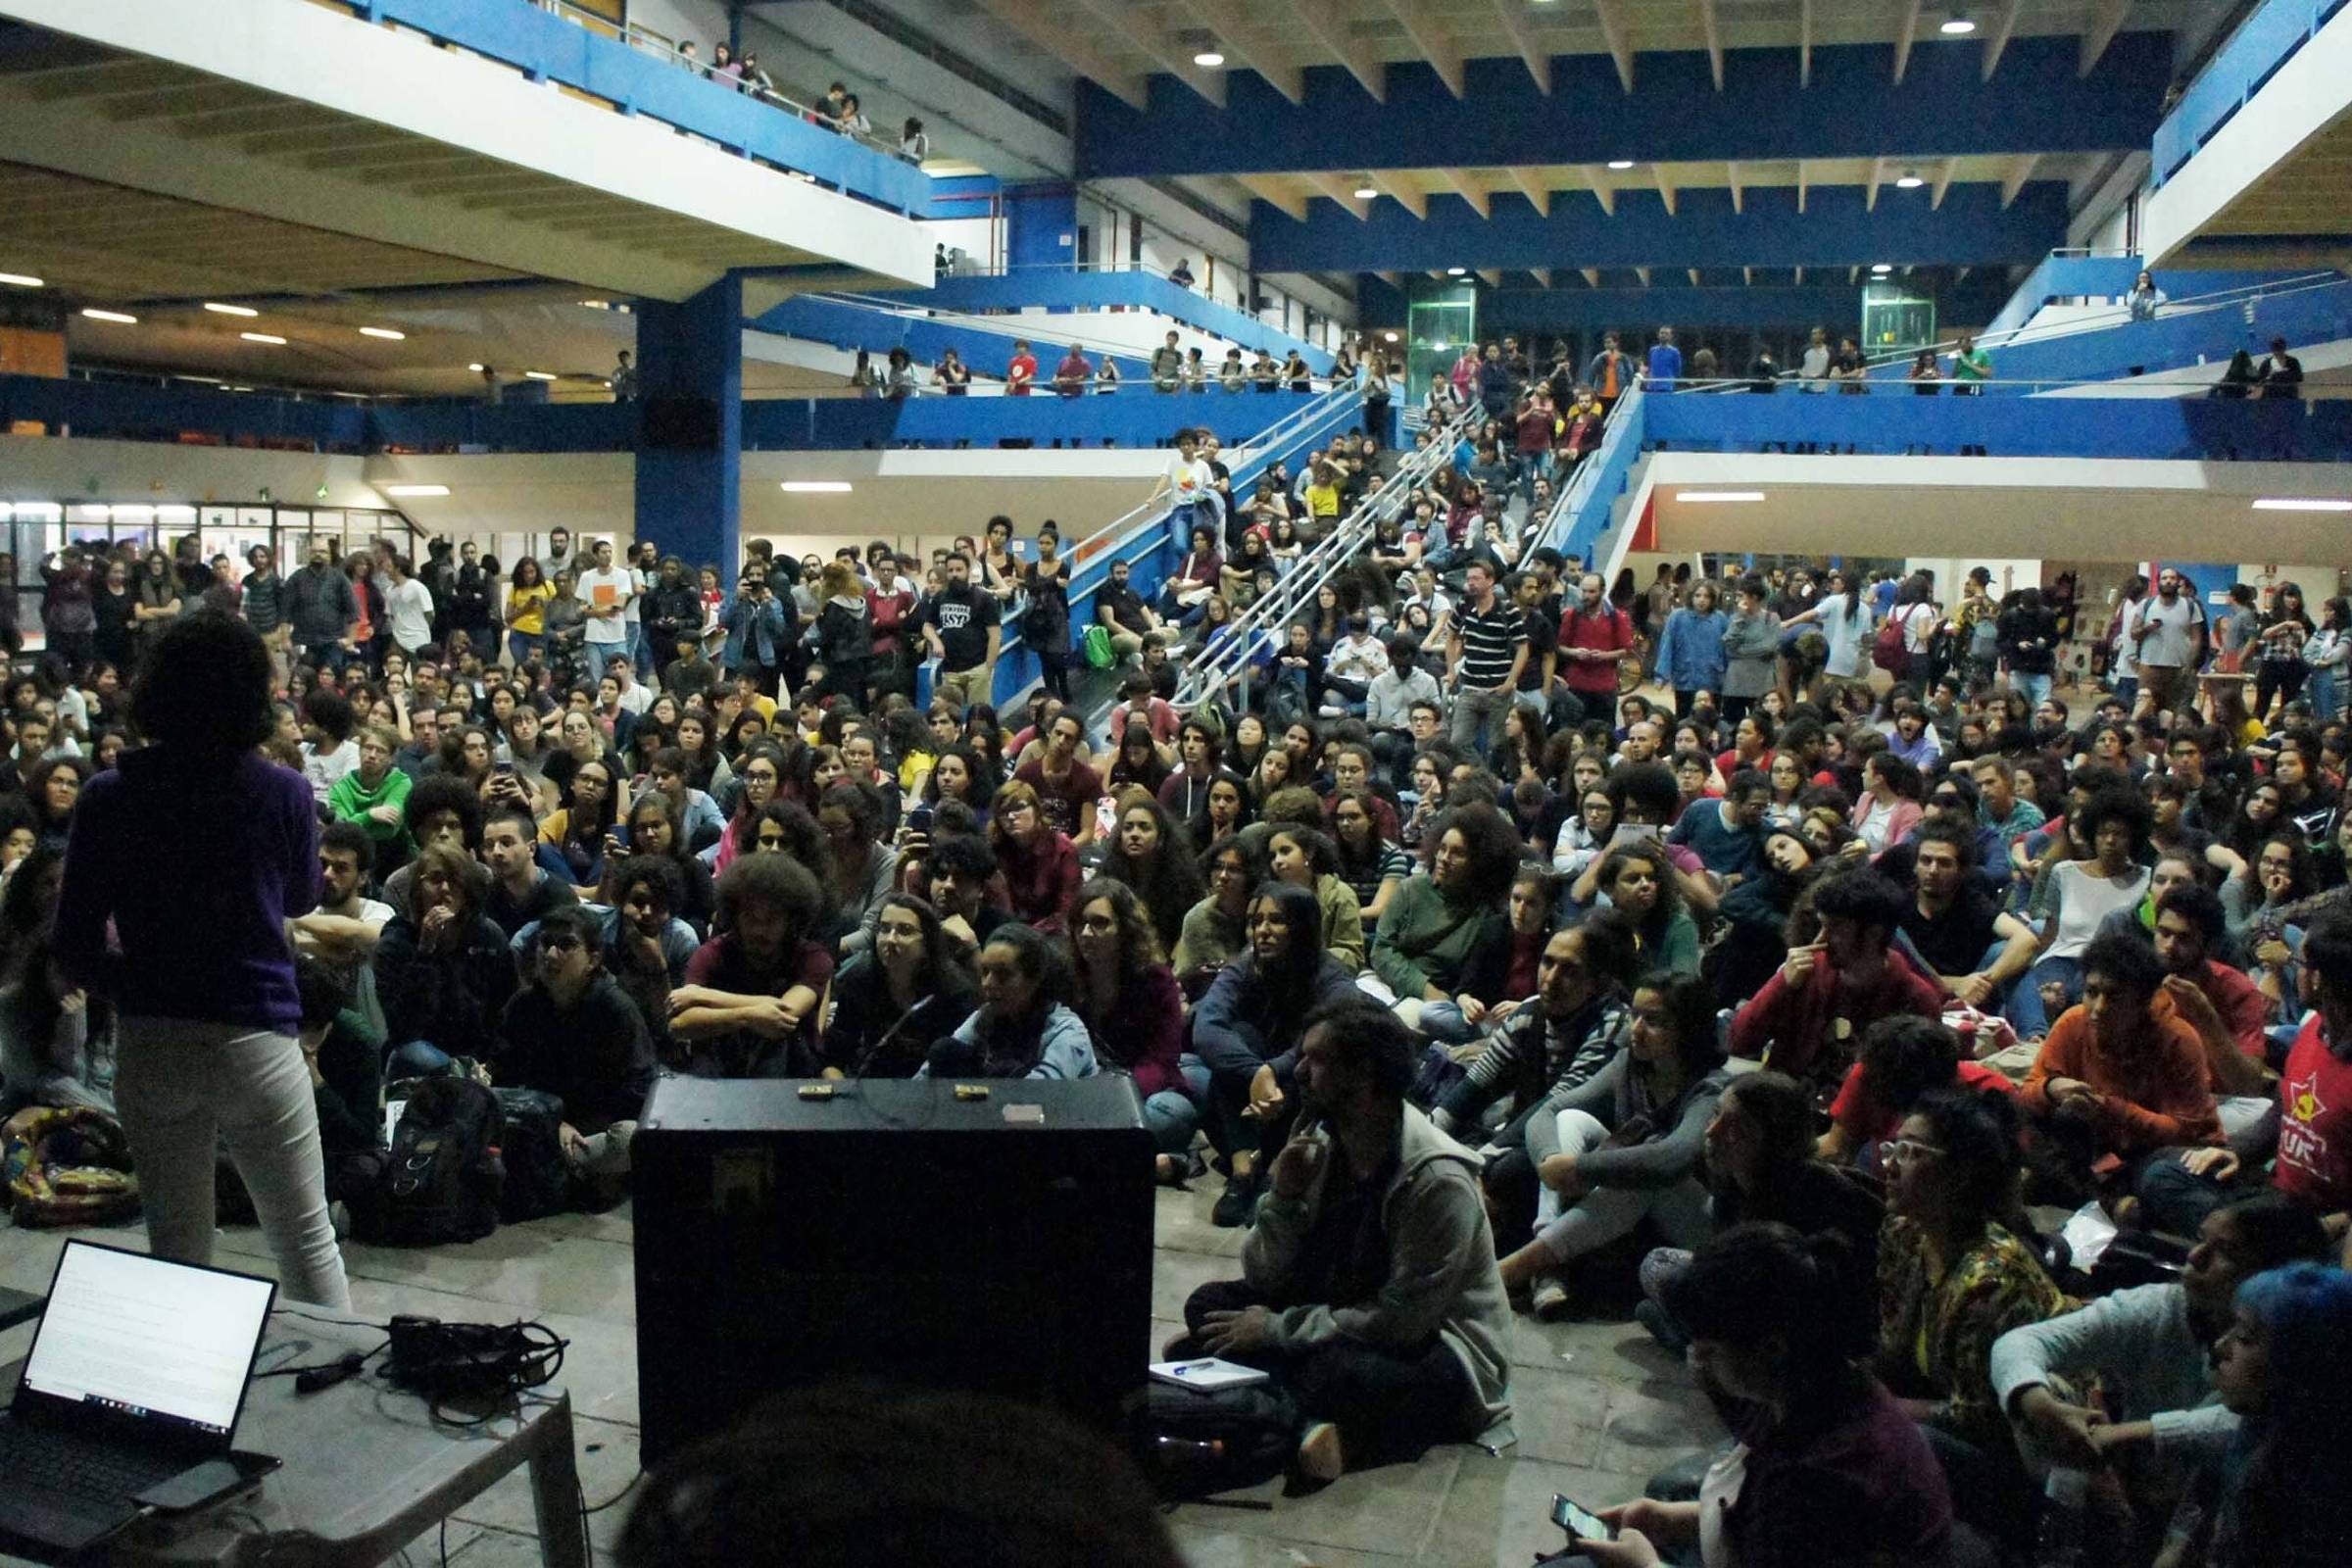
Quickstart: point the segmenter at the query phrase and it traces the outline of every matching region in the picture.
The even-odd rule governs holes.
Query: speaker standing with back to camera
[[[803,1099],[801,1082],[662,1077],[650,1095],[632,1151],[642,1451],[649,1464],[723,1428],[771,1393],[844,1379],[995,1393],[1053,1407],[1108,1434],[1120,1431],[1150,1360],[1154,1161],[1131,1079],[1106,1075],[1077,1082],[990,1081],[987,1098],[958,1101],[954,1083],[934,1080],[842,1082],[829,1100]]]

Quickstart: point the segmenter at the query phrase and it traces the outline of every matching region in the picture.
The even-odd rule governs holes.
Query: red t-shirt
[[[1848,1069],[1831,1108],[1832,1120],[1867,1146],[1894,1138],[1903,1118],[1873,1101],[1862,1088],[1863,1067],[1858,1060]],[[2017,1095],[2018,1085],[1998,1070],[1976,1061],[1962,1060],[1957,1064],[1957,1086],[1977,1093],[1988,1090]]]
[[[1007,371],[1008,395],[1029,395],[1038,370],[1036,359],[1027,354],[1013,356],[1008,365]]]
[[[1561,649],[1580,648],[1619,653],[1632,647],[1631,618],[1613,607],[1605,607],[1601,612],[1587,614],[1579,604],[1563,612],[1558,643]],[[1618,689],[1618,664],[1592,661],[1562,661],[1563,681],[1573,692],[1614,698]]]
[[[2291,1048],[2280,1083],[2281,1119],[2274,1182],[2280,1191],[2331,1212],[2352,1206],[2352,1063],[2335,1056],[2323,1038],[2320,1017],[2316,1009],[2307,1019]]]
[[[1030,785],[1039,795],[1046,820],[1058,831],[1075,838],[1082,822],[1088,820],[1105,790],[1102,775],[1084,761],[1073,760],[1067,774],[1057,783],[1048,779],[1042,757],[1024,764],[1015,771],[1015,779]]]

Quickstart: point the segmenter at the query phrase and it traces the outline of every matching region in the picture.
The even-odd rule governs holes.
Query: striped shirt
[[[1456,608],[1456,626],[1461,645],[1461,676],[1463,688],[1491,690],[1502,684],[1509,675],[1517,648],[1526,642],[1524,615],[1514,605],[1497,593],[1489,611],[1477,612],[1466,600]]]

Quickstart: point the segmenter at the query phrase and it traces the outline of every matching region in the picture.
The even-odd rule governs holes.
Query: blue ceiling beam
[[[1936,156],[2143,149],[2151,144],[2173,70],[2171,34],[2135,31],[2116,38],[2088,78],[2079,77],[2080,40],[2070,35],[2012,40],[1990,83],[1981,79],[1982,45],[1929,40],[1914,48],[1903,82],[1894,83],[1891,45],[1817,46],[1810,88],[1800,85],[1796,50],[1758,49],[1728,52],[1724,89],[1717,92],[1705,52],[1642,52],[1633,95],[1624,94],[1607,54],[1554,57],[1552,94],[1541,94],[1517,58],[1469,61],[1466,95],[1457,100],[1425,63],[1388,66],[1386,103],[1378,102],[1342,67],[1307,69],[1302,103],[1295,106],[1251,71],[1228,71],[1228,103],[1222,111],[1168,74],[1150,77],[1147,110],[1139,111],[1082,78],[1077,84],[1076,165],[1079,178],[1408,168],[1598,164],[1623,157],[1645,162]]]
[[[1517,195],[1492,197],[1492,219],[1483,219],[1458,196],[1431,197],[1425,220],[1384,198],[1363,221],[1330,201],[1312,203],[1304,223],[1262,202],[1252,202],[1249,237],[1252,263],[1258,272],[1412,270],[1458,267],[1468,269],[1839,267],[1871,264],[1986,266],[2036,262],[2065,240],[2069,188],[2064,181],[2034,181],[2005,210],[1992,184],[1953,185],[1939,210],[1918,193],[1882,192],[1875,211],[1867,210],[1861,187],[1814,187],[1800,215],[1792,188],[1759,187],[1746,190],[1743,213],[1735,212],[1728,190],[1691,188],[1680,192],[1674,216],[1655,192],[1621,191],[1613,218],[1588,193],[1556,193],[1546,218]]]

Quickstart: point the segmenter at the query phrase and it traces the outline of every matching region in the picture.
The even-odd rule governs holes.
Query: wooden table
[[[250,1391],[236,1433],[237,1449],[272,1454],[284,1462],[254,1488],[189,1515],[144,1520],[111,1542],[106,1561],[120,1565],[268,1564],[270,1568],[374,1568],[527,1462],[545,1568],[590,1568],[574,1454],[573,1421],[567,1394],[557,1388],[531,1391],[477,1427],[435,1421],[421,1397],[390,1386],[376,1372],[379,1355],[365,1372],[318,1394],[297,1395],[292,1377],[257,1378]],[[370,1350],[384,1342],[382,1331],[330,1325],[279,1312],[270,1321],[258,1370],[333,1361],[348,1350]],[[0,1370],[0,1387],[14,1387],[22,1364]]]

